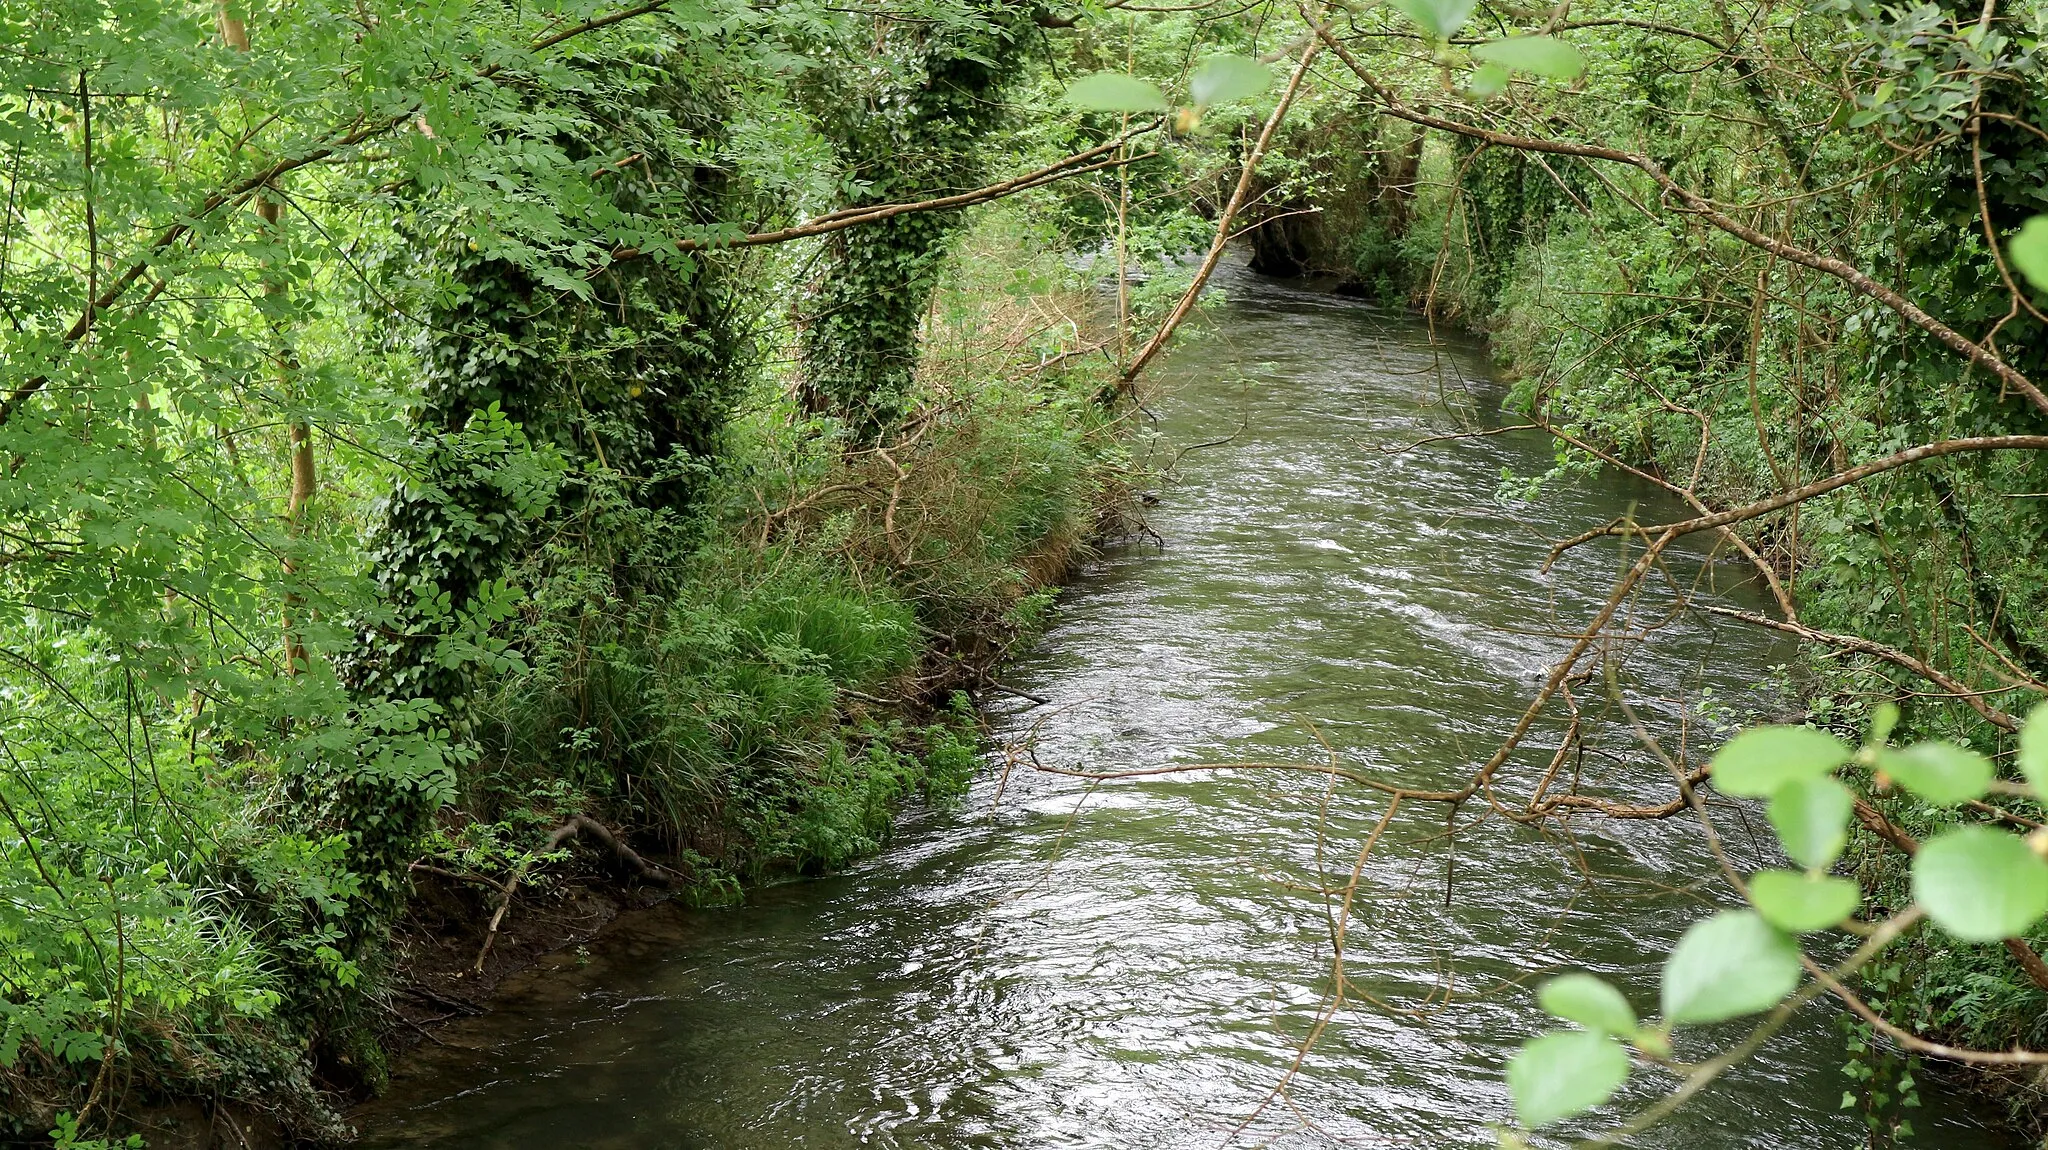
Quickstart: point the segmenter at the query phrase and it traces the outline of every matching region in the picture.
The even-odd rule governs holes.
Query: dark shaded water
[[[562,955],[518,983],[500,1013],[454,1028],[407,1063],[389,1097],[358,1115],[372,1147],[954,1148],[1287,1146],[1481,1147],[1508,1113],[1501,1064],[1543,1022],[1526,987],[1558,968],[1598,969],[1654,1010],[1658,958],[1714,893],[1697,830],[1683,822],[1574,821],[1572,836],[1486,821],[1446,841],[1440,807],[1401,815],[1367,865],[1345,960],[1354,996],[1277,1094],[1332,986],[1325,902],[1293,886],[1348,871],[1384,802],[1364,791],[1285,771],[1210,773],[1104,785],[1023,769],[984,781],[954,810],[914,812],[889,851],[843,875],[756,891],[743,907],[698,912],[664,909],[623,922],[585,961]],[[1507,732],[1551,660],[1608,591],[1620,561],[1614,548],[1577,552],[1546,578],[1536,573],[1548,542],[1639,507],[1646,518],[1679,510],[1651,488],[1610,472],[1558,480],[1528,504],[1495,501],[1502,474],[1539,475],[1552,463],[1548,441],[1520,432],[1386,453],[1499,403],[1472,353],[1434,353],[1417,324],[1335,299],[1238,278],[1215,335],[1172,361],[1163,450],[1237,433],[1230,442],[1186,454],[1150,523],[1165,543],[1108,554],[1065,596],[1057,624],[1008,681],[1052,701],[997,718],[1045,764],[1101,771],[1221,760],[1322,761],[1307,721],[1353,766],[1407,782],[1456,784]],[[1842,1044],[1828,1009],[1814,1008],[1718,1088],[1633,1145],[1688,1147],[1863,1147],[1860,1117],[1843,1110]],[[1688,622],[1664,628],[1626,656],[1632,696],[1667,733],[1715,725],[1769,702],[1759,686],[1787,653],[1755,633]],[[1671,789],[1617,729],[1583,762],[1587,789],[1661,803]],[[2000,1145],[1952,1100],[1929,1095],[1916,1144],[1962,1150]],[[1507,792],[1522,796],[1548,752],[1539,747],[1510,764]],[[1732,809],[1722,816],[1745,860],[1760,852]],[[1627,1101],[1641,1104],[1671,1081],[1641,1072]]]

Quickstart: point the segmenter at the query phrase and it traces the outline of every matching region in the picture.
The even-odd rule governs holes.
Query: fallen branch
[[[500,901],[489,923],[485,939],[473,966],[473,973],[481,973],[519,884],[536,861],[558,849],[569,839],[580,835],[588,837],[607,849],[615,859],[641,879],[663,886],[676,886],[680,879],[646,861],[618,838],[611,830],[587,816],[575,815],[551,832],[543,847],[526,858],[502,884]]]

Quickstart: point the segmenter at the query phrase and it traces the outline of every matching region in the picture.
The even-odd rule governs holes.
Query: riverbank
[[[835,870],[880,848],[905,801],[943,804],[962,791],[980,758],[976,700],[994,690],[1002,660],[1041,627],[1054,592],[1090,547],[1129,528],[1134,475],[1118,420],[1093,403],[1107,372],[1085,349],[1104,342],[1092,288],[1046,254],[1028,255],[1009,221],[974,233],[927,319],[915,410],[888,442],[850,452],[803,413],[799,390],[773,372],[734,428],[712,513],[666,602],[637,604],[592,591],[571,573],[549,572],[530,618],[529,669],[482,703],[484,758],[424,864],[399,947],[400,1046],[437,1022],[473,1014],[504,977],[592,936],[620,912],[662,898],[700,906],[729,902],[765,879]],[[519,845],[580,814],[622,833],[653,861],[635,876],[607,849],[519,857]],[[496,875],[521,876],[512,914],[494,917],[505,902]],[[1043,289],[1012,293],[1018,267],[1032,269]]]
[[[767,878],[835,870],[885,844],[895,812],[908,799],[943,803],[962,790],[979,757],[976,700],[1000,689],[994,678],[1007,654],[1038,631],[1055,591],[1093,544],[1128,530],[1133,474],[1117,422],[1091,402],[1106,375],[1074,348],[1099,339],[1085,288],[1013,299],[967,277],[950,285],[928,337],[920,380],[926,402],[889,443],[848,454],[802,419],[785,389],[736,428],[738,465],[722,490],[717,521],[686,565],[684,598],[636,608],[607,600],[548,603],[536,611],[533,668],[485,704],[487,761],[417,878],[421,890],[398,937],[403,1019],[413,1029],[475,1012],[500,979],[590,937],[621,911],[657,898],[718,905]],[[490,931],[499,895],[473,861],[508,843],[494,873],[517,871],[517,845],[580,813],[627,832],[662,873],[637,885],[602,848],[525,872],[516,910]],[[541,806],[530,798],[568,779],[580,787]],[[1011,267],[1009,250],[963,266]]]
[[[1559,437],[1554,461],[1501,481],[1526,496],[1610,464],[1630,468],[1687,503],[1680,517],[1736,509],[1916,443],[2030,427],[1969,389],[1952,401],[1924,402],[1899,376],[1934,395],[1965,381],[1965,367],[1873,317],[1836,282],[1779,269],[1730,278],[1742,250],[1644,215],[1623,196],[1575,186],[1526,156],[1417,135],[1383,144],[1407,164],[1391,209],[1384,187],[1333,188],[1334,222],[1311,234],[1314,267],[1341,278],[1347,291],[1417,310],[1487,340],[1489,356],[1512,385],[1503,407]],[[1901,737],[1946,739],[2003,758],[2012,751],[2012,723],[2048,690],[2039,598],[2048,583],[2034,502],[2042,465],[2028,452],[1929,461],[1738,525],[1718,544],[1724,563],[1768,589],[1767,602],[1739,619],[1764,630],[1791,618],[1804,640],[1792,675],[1811,722],[1856,738],[1882,702],[1902,706]],[[2048,949],[2048,933],[2036,931],[2018,949],[1922,935],[1868,977],[1864,992],[1893,1022],[1962,1048],[2000,1050],[2048,1045],[2048,983],[2033,976],[2023,951]],[[1858,1077],[1850,1098],[1879,1137],[1911,1128],[1919,1080],[1935,1074],[1992,1098],[2029,1142],[2048,1136],[2048,1092],[2028,1074],[1917,1058],[1892,1049],[1864,1023],[1846,1018],[1843,1060]],[[1906,854],[1898,847],[1978,817],[1865,785],[1861,795],[1887,833],[1862,833],[1846,865],[1875,906],[1910,902]],[[1963,275],[1972,254],[1952,248],[1915,253],[1927,280]]]
[[[664,900],[719,905],[764,880],[835,870],[880,848],[905,803],[947,803],[977,766],[981,734],[975,709],[1009,650],[1039,629],[1056,588],[1093,544],[1128,528],[1136,474],[1125,446],[1127,424],[1095,403],[1108,375],[1096,288],[1017,214],[984,217],[937,295],[921,336],[917,389],[908,419],[882,443],[851,450],[807,401],[771,340],[697,490],[695,516],[650,515],[588,480],[572,516],[550,523],[505,580],[521,591],[491,665],[464,707],[475,758],[454,758],[453,787],[394,895],[389,940],[371,939],[358,963],[327,950],[319,1049],[291,1041],[299,1020],[258,1018],[235,1029],[239,1062],[218,1057],[219,1042],[153,1049],[108,1090],[24,1063],[0,1071],[12,1137],[36,1143],[90,1092],[95,1122],[142,1133],[153,1148],[327,1144],[349,1138],[338,1111],[381,1088],[394,1057],[450,1021],[482,1013],[504,977],[587,940],[623,911]],[[333,882],[348,878],[337,857],[313,860]]]

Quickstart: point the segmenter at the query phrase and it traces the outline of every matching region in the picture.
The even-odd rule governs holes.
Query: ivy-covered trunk
[[[513,577],[543,531],[600,503],[626,505],[665,525],[686,521],[700,500],[739,381],[742,343],[717,266],[688,256],[618,262],[596,272],[497,257],[452,223],[441,223],[421,246],[445,259],[449,280],[416,337],[423,374],[408,476],[378,507],[368,554],[383,613],[366,623],[342,672],[363,726],[388,732],[419,725],[436,729],[444,753],[399,772],[363,762],[319,796],[326,817],[352,840],[351,869],[366,880],[365,927],[395,908],[417,841],[453,788],[452,767],[474,756],[468,697],[486,678],[523,665],[512,627],[526,591]],[[651,140],[612,174],[612,205],[653,227],[714,220],[727,190],[721,172],[662,154]],[[716,105],[655,87],[637,112],[667,112],[700,140],[716,138],[721,122]],[[586,279],[587,294],[560,287],[564,273]],[[607,140],[564,147],[595,156]],[[431,218],[441,207],[423,203],[420,215]]]
[[[837,90],[823,95],[824,119],[849,177],[865,188],[848,206],[936,198],[980,186],[988,171],[981,145],[1004,120],[1003,89],[1021,65],[1029,15],[1013,6],[977,4],[954,26],[887,26],[884,36],[899,32],[906,43],[884,49],[898,53],[899,79],[877,90],[850,96]],[[901,215],[882,223],[835,233],[827,244],[824,267],[806,300],[801,350],[804,392],[813,409],[837,415],[851,442],[877,443],[905,414],[918,356],[918,328],[963,215],[949,211]]]

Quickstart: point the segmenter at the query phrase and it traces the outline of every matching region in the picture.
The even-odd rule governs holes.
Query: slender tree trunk
[[[306,530],[310,504],[318,488],[309,425],[300,419],[288,422],[289,488],[286,518],[289,535],[296,541]],[[298,614],[303,605],[303,597],[288,589],[281,624],[287,674],[296,676],[306,667],[307,656],[298,628]],[[232,13],[226,0],[220,0],[216,7],[216,25],[224,43],[234,51],[247,53],[251,46],[246,24]],[[296,391],[297,362],[285,333],[280,329],[276,358],[280,395],[289,403]],[[282,203],[267,192],[259,193],[256,207],[269,238],[275,241],[283,238]],[[280,301],[289,289],[266,263],[263,290],[266,297]],[[298,564],[288,552],[281,565],[288,582],[298,576]]]

